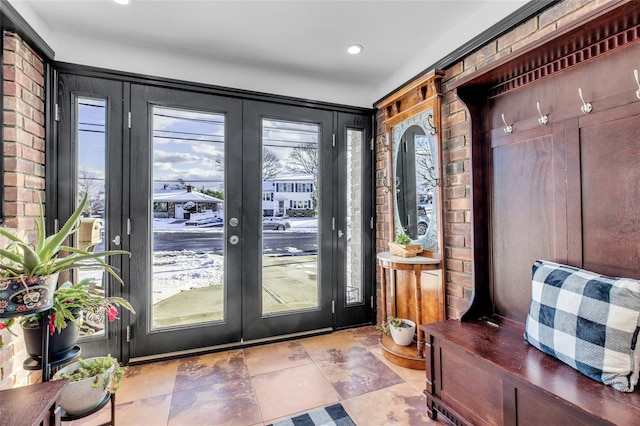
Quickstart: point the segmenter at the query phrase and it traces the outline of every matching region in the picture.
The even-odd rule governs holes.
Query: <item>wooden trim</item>
[[[450,83],[450,89],[472,85],[487,85],[491,87],[488,91],[490,95],[498,95],[577,65],[576,60],[582,63],[587,60],[591,60],[639,38],[637,26],[640,20],[640,11],[637,0],[619,0],[614,2],[605,4],[567,26],[552,32],[518,51],[512,53],[477,71]],[[612,37],[616,46],[598,46],[598,51],[591,52],[592,46]],[[498,89],[506,83],[506,90]],[[631,30],[629,34],[625,34],[626,30]],[[589,50],[588,54],[582,50]]]
[[[404,87],[410,85],[416,80],[433,70],[441,69],[445,69],[456,63],[483,46],[514,28],[523,22],[549,8],[560,2],[562,0],[538,0],[529,2],[488,29],[456,49],[446,56],[419,73],[374,103],[375,105],[394,95]]]

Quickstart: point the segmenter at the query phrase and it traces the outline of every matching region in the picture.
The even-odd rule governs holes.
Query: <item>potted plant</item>
[[[90,279],[84,279],[77,283],[66,282],[54,291],[53,306],[46,325],[52,338],[50,339],[49,354],[51,362],[62,358],[75,346],[78,335],[78,327],[82,325],[83,314],[88,311],[106,318],[109,322],[113,322],[118,316],[118,307],[122,307],[134,313],[136,312],[126,299],[119,297],[105,297],[103,289]],[[30,356],[36,358],[41,356],[41,329],[44,324],[42,312],[25,316],[20,321],[23,330],[27,352]]]
[[[88,283],[66,284],[56,289],[58,274],[66,270],[98,265],[122,283],[121,279],[110,265],[104,261],[107,256],[123,254],[129,255],[128,251],[114,250],[95,253],[62,244],[78,229],[78,221],[87,202],[86,195],[71,216],[60,230],[52,235],[46,236],[43,209],[41,204],[39,217],[36,221],[36,239],[34,243],[30,243],[14,235],[7,228],[0,228],[0,234],[10,242],[5,248],[0,248],[0,319],[0,330],[11,327],[15,322],[18,315],[23,317],[22,324],[30,324],[38,321],[42,324],[42,316],[31,316],[31,314],[41,312],[53,307],[52,315],[47,321],[59,332],[66,327],[68,321],[77,322],[74,317],[78,310],[100,307],[107,309],[106,314],[111,318],[114,314],[115,306],[122,306],[134,312],[131,305],[122,298],[103,298],[96,286]]]
[[[117,390],[126,371],[126,367],[121,367],[116,359],[109,354],[105,357],[93,357],[85,360],[81,359],[61,369],[54,375],[53,380],[69,379],[69,384],[64,390],[60,398],[60,404],[67,414],[77,416],[91,411],[107,398],[108,394],[113,394]]]
[[[403,346],[407,346],[411,344],[413,340],[416,328],[415,322],[407,319],[398,318],[391,316],[389,316],[386,323],[381,324],[384,334],[390,334],[397,345]]]
[[[395,242],[390,241],[388,244],[390,250],[392,254],[396,256],[407,257],[413,257],[422,252],[422,248],[420,244],[413,244],[410,238],[404,233],[399,233],[396,237]]]

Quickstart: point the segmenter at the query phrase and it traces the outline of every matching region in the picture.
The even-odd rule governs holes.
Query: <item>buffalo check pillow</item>
[[[546,353],[555,357],[591,378],[624,392],[632,392],[638,381],[640,365],[640,349],[637,344],[640,327],[640,281],[630,279],[609,277],[573,267],[537,259],[533,264],[532,285],[532,302],[526,322],[525,339],[532,345]]]

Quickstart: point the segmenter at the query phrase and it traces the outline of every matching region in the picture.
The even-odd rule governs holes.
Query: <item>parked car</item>
[[[432,207],[430,206],[418,205],[418,222],[417,229],[418,235],[425,235],[427,231],[430,220],[430,216],[432,212]]]
[[[264,230],[274,230],[283,231],[292,227],[289,221],[282,219],[278,217],[265,217],[263,219],[262,226]]]

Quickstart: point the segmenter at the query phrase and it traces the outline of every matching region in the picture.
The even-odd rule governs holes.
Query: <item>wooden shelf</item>
[[[420,358],[417,354],[416,343],[409,346],[402,346],[395,344],[391,336],[384,335],[380,340],[380,344],[385,358],[397,365],[407,368],[419,370],[425,370],[426,366],[426,362],[424,357]]]

